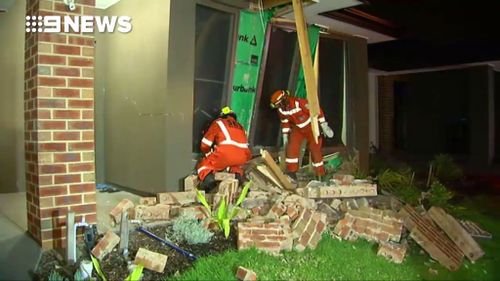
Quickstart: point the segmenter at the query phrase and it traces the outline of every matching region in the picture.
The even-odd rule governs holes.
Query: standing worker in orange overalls
[[[307,100],[290,96],[289,90],[277,90],[271,97],[271,107],[278,109],[282,129],[284,146],[286,147],[286,165],[287,173],[292,179],[297,180],[295,173],[298,169],[300,147],[305,138],[312,157],[312,165],[317,176],[323,176],[325,173],[321,149],[322,145],[322,138],[318,138],[317,143],[314,139],[311,127],[311,118]],[[321,108],[318,119],[324,135],[329,138],[333,137],[334,133],[327,123]]]
[[[196,168],[201,184],[200,188],[208,191],[215,186],[215,178],[214,173],[229,168],[230,173],[235,173],[238,180],[241,182],[243,177],[243,170],[241,166],[251,159],[251,152],[248,147],[248,142],[245,130],[241,124],[237,122],[236,114],[228,107],[224,107],[221,111],[219,117],[211,123],[201,142],[201,152],[205,154],[204,158],[200,160]]]

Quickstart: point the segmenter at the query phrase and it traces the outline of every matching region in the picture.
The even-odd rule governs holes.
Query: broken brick
[[[238,225],[238,248],[239,250],[253,247],[274,254],[276,254],[283,250],[292,250],[292,243],[293,243],[289,224],[278,222],[265,223],[241,222]]]
[[[222,181],[228,179],[236,179],[235,175],[234,173],[220,172],[216,172],[214,176],[216,181]]]
[[[158,193],[157,196],[157,201],[159,204],[172,205],[179,205],[183,206],[195,203],[197,202],[197,192],[195,191],[188,191],[186,192],[174,192]],[[204,191],[200,191],[203,193],[204,195]]]
[[[120,223],[121,219],[121,214],[126,211],[134,207],[134,203],[131,201],[127,199],[124,199],[118,203],[110,212],[109,214],[113,221],[113,222],[117,224]]]
[[[207,210],[202,206],[197,205],[199,206],[193,206],[176,208],[175,211],[173,209],[171,215],[173,216],[192,215],[197,219],[204,219],[209,217],[209,214]]]
[[[106,255],[110,253],[113,249],[120,241],[120,237],[116,234],[113,231],[109,230],[93,249],[92,253],[97,259],[102,260]]]
[[[349,185],[331,186],[309,187],[305,189],[306,197],[311,198],[337,198],[356,197],[377,196],[377,186],[374,184],[360,184],[358,185]]]
[[[333,233],[346,240],[354,240],[361,237],[369,241],[386,242],[390,241],[400,242],[403,226],[402,218],[396,213],[390,210],[382,210],[366,207],[362,207],[358,210],[348,210],[343,219],[338,222],[333,231]]]
[[[215,196],[214,197],[214,202],[215,206],[217,206],[221,199],[225,197],[227,201],[226,202],[233,204],[235,203],[238,192],[239,185],[238,180],[229,178],[224,180],[219,183],[218,190]]]
[[[355,178],[351,175],[335,174],[333,177],[333,179],[337,182],[342,185],[351,185],[353,182]]]
[[[257,280],[257,276],[255,272],[253,271],[240,266],[237,271],[236,276],[237,279],[241,281],[253,281]]]
[[[184,191],[194,191],[196,190],[199,183],[199,180],[197,175],[190,175],[184,179]]]
[[[141,264],[147,269],[155,271],[161,273],[163,272],[168,258],[168,256],[153,252],[143,248],[139,248],[135,257],[134,263],[138,265]]]
[[[312,249],[316,248],[317,244],[321,239],[322,234],[326,228],[326,215],[322,213],[316,212],[309,209],[304,209],[300,214],[298,219],[293,223],[292,228],[292,232],[294,240],[294,248],[299,251],[301,251],[308,247]]]
[[[171,206],[167,205],[159,204],[152,206],[139,205],[135,207],[135,219],[142,220],[168,220],[170,217],[170,212]]]
[[[393,262],[398,264],[402,263],[406,255],[407,247],[403,244],[399,244],[391,242],[382,242],[379,244],[379,248],[377,254],[377,255],[382,256]]]
[[[143,197],[139,198],[139,204],[142,205],[152,206],[157,204],[157,198],[155,197]]]

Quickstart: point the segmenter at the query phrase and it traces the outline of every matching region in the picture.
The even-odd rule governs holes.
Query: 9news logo
[[[116,31],[123,33],[129,33],[132,29],[131,17],[125,16],[102,16],[104,17],[96,16],[26,16],[26,32],[52,33],[71,32],[86,32],[91,33],[95,31],[102,33],[107,32],[111,33]]]

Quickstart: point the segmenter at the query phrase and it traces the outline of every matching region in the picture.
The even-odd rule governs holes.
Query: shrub
[[[454,194],[450,191],[442,184],[438,181],[434,181],[431,186],[426,196],[431,206],[435,206],[440,207],[445,209],[449,209],[450,206],[449,201],[453,198]]]
[[[463,179],[463,173],[462,169],[453,159],[450,155],[440,154],[435,156],[434,160],[432,160],[430,164],[432,165],[433,169],[433,174],[438,180],[442,182],[446,182],[455,181]]]
[[[378,186],[383,190],[385,190],[407,203],[411,205],[416,205],[420,204],[421,194],[421,190],[414,184],[413,179],[414,174],[412,170],[408,169],[403,170],[399,172],[392,170],[388,169],[383,172],[377,176]]]
[[[183,214],[176,219],[173,224],[173,238],[178,241],[185,241],[189,244],[201,244],[208,243],[214,234],[207,229],[203,227],[202,222],[195,218],[194,214]]]

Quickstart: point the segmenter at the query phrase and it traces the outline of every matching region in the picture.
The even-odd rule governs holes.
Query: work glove
[[[334,134],[333,130],[329,127],[327,122],[324,122],[320,124],[323,132],[324,134],[327,138],[333,138]]]
[[[283,134],[283,145],[285,148],[288,142],[288,134],[284,133],[286,134]]]

